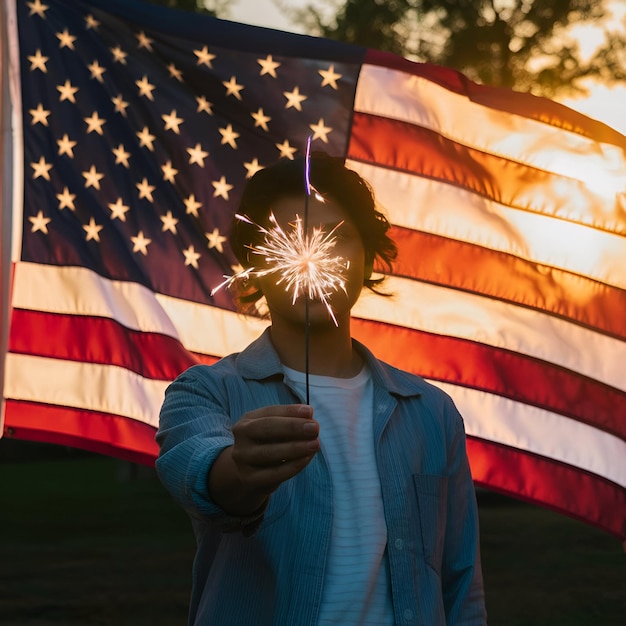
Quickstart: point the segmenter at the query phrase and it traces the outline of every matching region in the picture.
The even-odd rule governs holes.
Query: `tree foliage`
[[[230,3],[229,0],[148,0],[152,3],[157,4],[171,8],[175,8],[185,10],[212,15],[225,17]]]
[[[516,89],[550,97],[584,91],[584,79],[593,78],[606,82],[626,81],[626,47],[623,33],[605,31],[605,42],[589,57],[585,58],[578,41],[568,34],[568,27],[585,23],[602,24],[607,15],[607,0],[347,0],[342,6],[334,5],[335,14],[330,17],[328,11],[320,11],[320,2],[295,11],[284,7],[294,21],[313,34],[398,53],[408,57],[457,69],[477,82]]]

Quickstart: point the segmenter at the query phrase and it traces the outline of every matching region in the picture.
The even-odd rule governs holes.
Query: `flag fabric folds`
[[[434,381],[452,396],[465,419],[472,472],[476,484],[560,511],[626,539],[626,191],[626,136],[550,100],[474,84],[455,71],[331,41],[253,27],[134,2],[115,1],[20,0],[5,3],[3,16],[2,301],[3,436],[67,444],[151,464],[159,409],[167,383],[191,364],[213,361],[248,344],[268,322],[238,314],[227,290],[210,291],[238,268],[227,244],[229,225],[245,180],[273,160],[301,155],[310,135],[313,148],[340,155],[372,184],[380,207],[391,220],[400,255],[387,284],[391,299],[365,294],[355,309],[354,333],[382,359]]]

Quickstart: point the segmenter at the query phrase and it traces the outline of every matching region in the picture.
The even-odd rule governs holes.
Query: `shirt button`
[[[412,610],[408,609],[406,609],[403,614],[405,621],[410,621],[412,620],[414,615]]]
[[[397,538],[395,541],[395,548],[399,551],[403,550],[404,546],[404,542],[401,538]]]

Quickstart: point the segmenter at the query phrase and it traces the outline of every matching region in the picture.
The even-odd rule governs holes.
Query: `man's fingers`
[[[282,483],[296,475],[311,461],[314,455],[310,455],[291,460],[280,461],[276,464],[270,466],[259,468],[255,468],[254,472],[250,472],[246,482],[249,486],[262,492],[271,493]]]
[[[246,438],[259,443],[269,443],[295,441],[315,439],[319,433],[319,425],[316,421],[309,418],[295,417],[285,417],[272,415],[258,417],[251,419],[242,419],[236,426]]]
[[[293,442],[267,444],[252,446],[236,450],[236,462],[252,467],[261,468],[277,466],[306,458],[315,454],[320,448],[319,439],[315,439]]]
[[[308,419],[312,418],[313,414],[313,409],[310,405],[295,404],[290,405],[277,405],[267,406],[251,411],[244,416],[245,419],[254,420],[265,417],[292,417]]]

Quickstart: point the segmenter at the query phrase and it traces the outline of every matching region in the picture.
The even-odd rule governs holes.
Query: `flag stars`
[[[251,115],[255,121],[255,127],[260,127],[267,132],[269,131],[267,123],[271,121],[271,117],[265,115],[263,109],[260,107],[256,113],[251,113]]]
[[[89,117],[83,119],[87,124],[87,133],[96,132],[97,134],[102,136],[103,134],[102,126],[106,123],[105,119],[99,117],[97,112],[96,111]]]
[[[226,144],[230,145],[233,149],[237,149],[236,139],[241,135],[234,131],[231,124],[228,124],[227,127],[218,129],[222,136],[221,145],[225,145]]]
[[[59,101],[61,102],[67,100],[75,104],[76,102],[75,94],[79,91],[79,88],[72,86],[68,78],[63,85],[57,85],[56,89],[60,92]]]
[[[175,134],[180,134],[179,126],[184,122],[183,118],[177,117],[176,110],[172,110],[170,114],[164,114],[161,116],[164,121],[164,130],[172,130]]]
[[[196,269],[200,266],[198,264],[198,260],[201,256],[200,253],[197,253],[193,245],[190,245],[188,249],[182,251],[185,258],[185,267],[190,265]]]
[[[100,236],[99,234],[103,227],[102,225],[98,225],[92,216],[88,224],[83,225],[83,229],[85,230],[86,234],[86,241],[93,240],[100,243]]]
[[[59,156],[66,155],[72,158],[74,157],[73,150],[74,146],[78,143],[75,141],[71,140],[67,134],[64,134],[60,140],[56,140],[59,148],[58,153]]]
[[[100,190],[100,180],[105,176],[97,171],[93,164],[88,171],[82,172],[82,175],[85,179],[85,188],[93,187],[98,190]]]
[[[218,229],[215,227],[211,233],[204,233],[208,241],[208,248],[211,249],[215,248],[220,254],[224,252],[222,244],[227,241],[227,237],[221,235]]]
[[[286,140],[281,144],[274,144],[280,152],[280,158],[287,158],[291,160],[295,159],[294,158],[294,154],[296,153],[297,149],[289,144],[288,140]]]
[[[37,49],[35,55],[31,55],[27,57],[31,64],[30,71],[40,70],[44,73],[47,73],[47,69],[46,64],[50,57],[43,56],[39,48]]]
[[[301,103],[308,98],[306,95],[300,94],[299,87],[296,86],[292,92],[283,92],[283,94],[287,100],[285,107],[287,109],[292,107],[299,111],[302,111]]]
[[[142,131],[135,133],[139,139],[140,143],[140,147],[147,147],[150,151],[154,152],[154,143],[156,136],[151,134],[147,126],[141,130]]]
[[[212,107],[212,103],[208,101],[204,96],[195,97],[198,105],[197,112],[205,112],[209,115],[213,115]]]
[[[52,164],[46,162],[44,157],[42,155],[38,162],[34,162],[30,164],[34,171],[33,174],[33,179],[36,179],[42,177],[50,182],[51,178],[49,173],[53,166]]]
[[[260,75],[262,76],[267,74],[273,77],[273,78],[277,78],[276,70],[282,63],[274,61],[272,55],[268,55],[265,59],[257,59],[257,61],[261,66]]]
[[[322,76],[322,80],[321,87],[328,86],[335,90],[338,90],[337,81],[343,76],[340,74],[335,72],[334,65],[330,65],[330,67],[326,70],[318,70],[318,73]]]
[[[169,182],[173,184],[175,183],[175,177],[179,171],[173,167],[171,161],[169,160],[165,164],[161,166],[162,171],[164,180]]]
[[[212,197],[221,197],[228,201],[229,198],[229,191],[232,190],[233,186],[232,184],[228,184],[224,176],[222,176],[219,181],[212,181],[212,184],[215,190]]]
[[[222,83],[226,88],[226,96],[231,95],[235,96],[238,100],[242,100],[242,95],[241,97],[240,91],[244,89],[243,85],[238,84],[236,81],[236,77],[233,75],[229,81],[223,81]]]
[[[87,30],[94,29],[92,30],[97,30],[100,25],[100,23],[92,14],[88,14],[85,18],[86,28]]]
[[[209,68],[212,68],[212,62],[216,57],[216,55],[209,52],[207,46],[205,46],[200,50],[194,50],[194,54],[197,58],[197,65],[204,65]]]
[[[115,164],[122,164],[124,167],[129,168],[129,158],[131,154],[125,150],[124,144],[120,144],[118,147],[113,149],[112,151],[115,156]]]
[[[176,225],[178,224],[179,220],[173,216],[171,211],[168,211],[166,215],[159,217],[163,223],[162,232],[168,231],[174,234],[178,234],[177,233]]]
[[[155,86],[149,82],[147,76],[144,75],[141,80],[135,81],[135,83],[138,87],[140,96],[144,96],[150,100],[154,102],[154,97],[152,92],[155,88]]]
[[[190,154],[189,164],[197,164],[201,167],[204,167],[204,159],[210,154],[202,149],[201,144],[197,143],[194,148],[187,148],[187,152]]]
[[[59,40],[59,48],[61,49],[67,47],[72,50],[74,50],[74,42],[77,38],[69,33],[67,28],[61,32],[56,34],[56,36]]]
[[[40,102],[36,109],[28,110],[32,117],[31,125],[36,126],[39,122],[44,126],[48,126],[48,122],[47,118],[52,113],[48,110],[44,109],[42,104]]]
[[[59,209],[61,210],[65,208],[68,208],[73,211],[75,210],[74,199],[75,201],[76,196],[75,194],[71,194],[67,186],[65,186],[62,193],[55,195],[59,201]]]
[[[246,179],[250,178],[257,172],[265,168],[260,165],[256,157],[250,162],[244,162],[244,166],[247,170]]]
[[[49,8],[49,6],[42,3],[41,0],[35,0],[32,2],[27,2],[27,6],[28,6],[30,10],[29,12],[29,16],[37,15],[45,20],[45,13]]]
[[[154,42],[154,40],[148,37],[142,29],[136,36],[138,42],[138,46],[140,49],[143,48],[149,51],[153,51],[152,45]]]
[[[111,211],[111,219],[118,219],[123,222],[127,221],[126,220],[126,213],[130,210],[129,206],[124,204],[120,196],[115,203],[109,203],[108,207]]]
[[[194,216],[199,217],[198,213],[198,209],[202,207],[201,203],[196,201],[194,193],[187,198],[183,200],[186,209],[186,213]]]
[[[313,124],[309,125],[313,132],[312,140],[321,139],[324,143],[328,143],[328,135],[332,130],[332,128],[325,126],[324,121],[321,117],[317,124]]]
[[[121,113],[125,117],[127,116],[126,109],[130,104],[124,100],[121,94],[119,94],[113,98],[112,97],[112,101],[115,106],[115,112]]]
[[[90,71],[91,77],[92,79],[96,79],[98,82],[102,83],[104,82],[103,75],[106,71],[105,67],[101,66],[97,60],[95,60],[87,66]]]
[[[141,252],[145,257],[148,253],[147,248],[152,241],[151,239],[145,237],[141,229],[136,236],[130,238],[133,243],[133,253]]]
[[[43,234],[48,234],[48,230],[47,225],[51,222],[51,218],[47,218],[43,216],[43,212],[39,211],[36,216],[27,218],[32,223],[31,232],[34,233],[39,231],[45,233]]]
[[[148,183],[147,178],[144,177],[141,183],[137,183],[136,186],[138,190],[139,194],[139,199],[146,199],[152,203],[154,202],[152,193],[156,187]]]
[[[126,65],[127,63],[126,57],[128,56],[128,53],[123,50],[119,45],[115,47],[110,49],[113,56],[114,61],[123,65]]]

